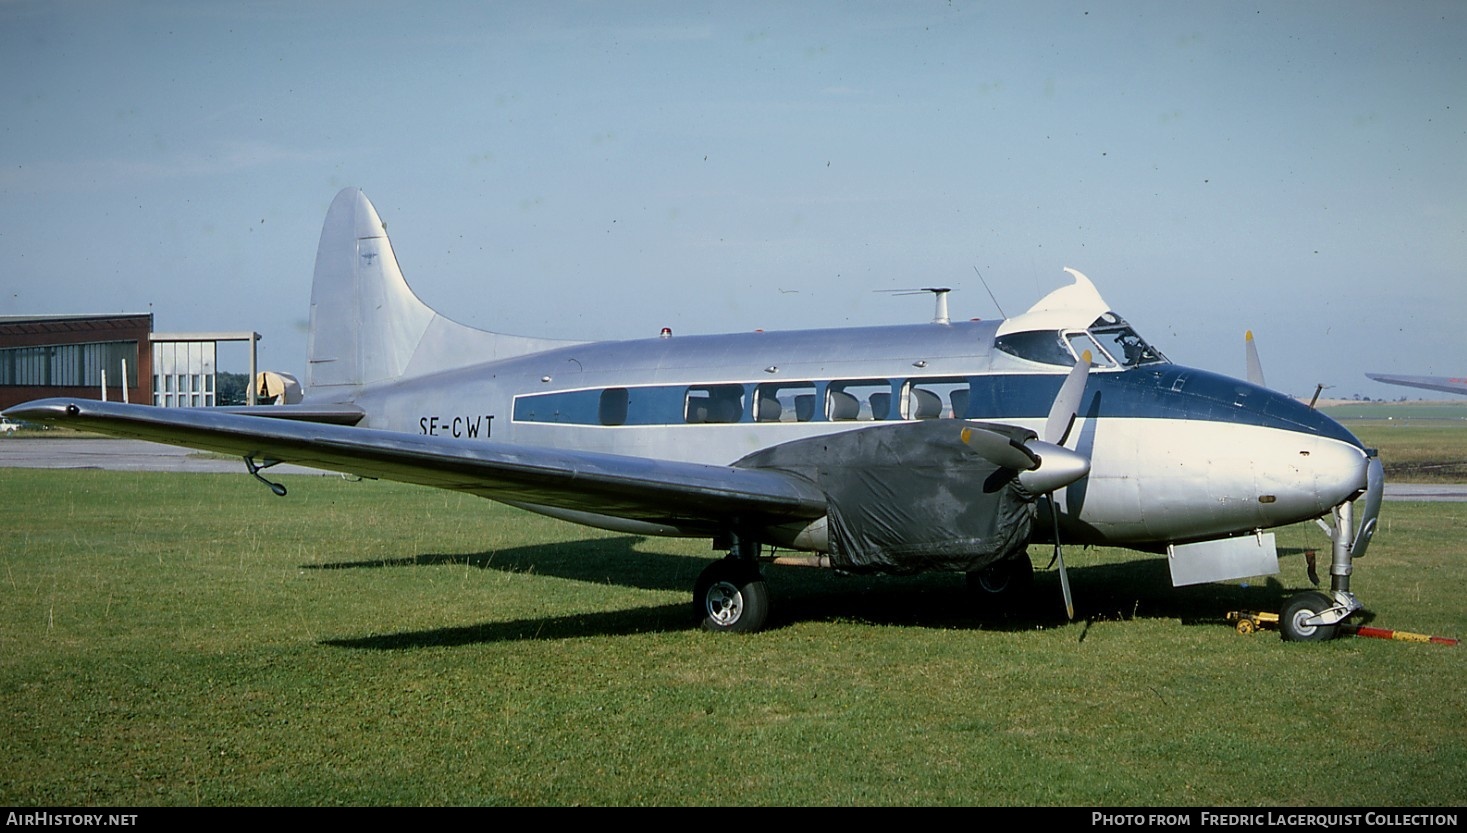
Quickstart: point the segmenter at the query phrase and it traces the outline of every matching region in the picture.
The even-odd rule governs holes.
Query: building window
[[[126,369],[126,386],[137,387],[137,341],[115,341],[78,344],[48,345],[0,349],[0,385],[43,387],[99,387],[105,374],[110,387],[117,385]]]

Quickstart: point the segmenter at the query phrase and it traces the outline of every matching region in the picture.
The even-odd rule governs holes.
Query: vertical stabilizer
[[[359,188],[342,189],[330,206],[321,234],[312,289],[307,378],[307,387],[360,386],[401,376],[435,313],[413,294],[402,275],[380,217]]]
[[[320,237],[312,290],[306,378],[307,397],[316,400],[347,401],[362,387],[541,350],[570,343],[505,335],[471,328],[444,317],[418,299],[402,275],[382,220],[360,188],[347,188],[338,193],[328,211]]]

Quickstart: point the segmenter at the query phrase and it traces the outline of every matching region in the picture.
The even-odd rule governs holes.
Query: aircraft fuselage
[[[355,400],[367,414],[366,427],[440,436],[724,465],[764,448],[809,437],[907,420],[964,418],[1040,429],[1066,373],[1062,344],[1087,343],[1084,330],[1055,335],[1059,351],[1038,361],[995,345],[1000,322],[976,322],[662,338],[578,344],[363,388]],[[1057,495],[1065,541],[1150,548],[1279,526],[1324,515],[1365,487],[1367,456],[1358,440],[1336,422],[1288,396],[1239,380],[1158,360],[1130,366],[1099,351],[1068,445],[1091,458],[1091,473]]]

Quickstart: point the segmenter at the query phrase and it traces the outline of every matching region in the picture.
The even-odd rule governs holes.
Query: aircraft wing
[[[1423,376],[1408,376],[1367,373],[1366,375],[1373,380],[1385,383],[1467,395],[1467,378]]]
[[[132,404],[53,398],[23,404],[4,411],[9,417],[251,458],[260,466],[283,462],[352,474],[456,490],[511,503],[526,504],[685,528],[726,527],[730,519],[765,523],[817,519],[826,513],[826,497],[814,483],[788,472],[748,469],[404,433],[311,422],[216,412],[211,409],[174,409]]]

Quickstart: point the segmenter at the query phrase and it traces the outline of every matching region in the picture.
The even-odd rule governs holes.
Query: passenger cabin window
[[[809,422],[815,418],[816,387],[813,382],[763,383],[756,387],[754,397],[754,415],[757,422]]]
[[[886,380],[857,380],[831,382],[827,389],[826,404],[826,418],[831,421],[876,421],[900,418],[898,414],[893,413],[892,402],[892,384]]]
[[[629,396],[626,388],[612,388],[601,391],[598,413],[600,424],[610,426],[617,426],[625,424],[627,419]]]
[[[686,422],[690,424],[719,423],[735,423],[742,420],[744,409],[744,390],[742,385],[710,385],[689,387],[686,398],[684,412]]]
[[[967,377],[908,377],[903,379],[809,380],[740,384],[662,385],[576,390],[516,395],[511,416],[514,422],[590,426],[639,426],[681,424],[701,424],[839,422],[867,422],[968,417],[973,390]]]
[[[967,414],[970,391],[969,382],[963,378],[912,379],[905,386],[903,414],[905,418],[917,420],[940,418],[962,418]]]

